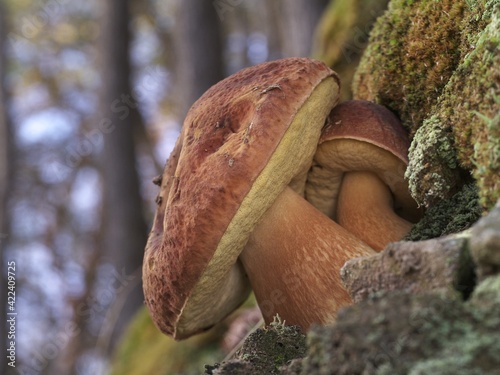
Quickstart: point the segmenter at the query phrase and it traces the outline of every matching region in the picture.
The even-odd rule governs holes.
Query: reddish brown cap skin
[[[146,249],[143,268],[143,284],[146,304],[156,325],[166,334],[175,335],[175,325],[192,290],[207,266],[221,238],[254,181],[266,165],[297,112],[315,87],[327,77],[333,77],[338,81],[336,74],[321,62],[305,58],[290,58],[271,62],[245,69],[220,82],[208,90],[191,108],[184,122],[182,131],[175,148],[165,167],[159,199],[160,203]]]
[[[408,150],[410,143],[408,135],[398,119],[390,110],[373,102],[358,100],[351,100],[339,104],[333,108],[328,118],[327,124],[323,130],[315,157],[315,164],[310,172],[306,197],[312,204],[328,216],[335,218],[337,200],[343,173],[354,170],[376,171],[377,175],[388,185],[394,196],[398,214],[408,220],[414,222],[420,218],[422,214],[416,203],[409,193],[407,183],[404,178],[404,172],[408,163]],[[376,149],[380,149],[392,157],[388,158],[377,152],[372,154]],[[373,149],[369,152],[362,144],[370,145]],[[356,147],[360,147],[367,151],[361,152]],[[344,143],[342,151],[337,148]],[[352,148],[347,148],[348,141]],[[341,155],[334,154],[341,151]]]
[[[375,145],[392,153],[408,165],[408,151],[410,144],[408,136],[397,117],[389,110],[382,106],[372,102],[360,100],[351,100],[339,104],[331,111],[329,118],[328,123],[323,132],[319,143],[335,139],[349,138],[367,142]]]

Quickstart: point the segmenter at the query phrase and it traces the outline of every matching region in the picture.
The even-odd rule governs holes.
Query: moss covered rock
[[[312,374],[353,375],[396,375],[400,374],[421,375],[433,374],[442,375],[497,375],[500,368],[500,272],[498,237],[500,239],[500,200],[497,206],[462,237],[456,236],[429,241],[413,243],[415,247],[424,246],[422,252],[439,253],[437,258],[416,252],[409,252],[395,244],[391,248],[385,274],[379,276],[388,282],[373,279],[364,281],[368,283],[379,283],[378,287],[362,294],[360,302],[339,312],[336,323],[330,326],[313,328],[307,335],[307,351],[304,356],[304,337],[293,327],[275,325],[268,330],[261,330],[247,340],[237,359],[220,366],[211,367],[212,374],[269,374],[308,375]],[[454,292],[447,285],[457,290],[463,276],[463,262],[467,262],[470,248],[482,279],[471,294]],[[449,276],[444,277],[441,284],[436,280],[425,280],[433,277],[433,273],[445,273],[450,271]],[[467,286],[474,286],[470,268],[467,272]],[[293,358],[297,358],[284,367],[279,368]],[[381,260],[384,254],[372,257]],[[390,281],[393,276],[402,279]],[[295,347],[297,342],[301,342],[300,347]],[[420,271],[424,278],[417,276]]]
[[[461,293],[465,296],[469,295],[475,285],[475,273],[468,247],[468,236],[462,233],[425,241],[411,242],[398,242],[389,244],[384,251],[372,256],[353,259],[347,262],[341,270],[342,281],[354,302],[361,301],[371,294],[375,294],[381,291],[406,291],[415,294],[420,294],[439,291],[444,295],[448,294],[452,296]]]
[[[470,251],[476,265],[476,270],[477,274],[480,279],[484,278],[488,276],[500,273],[500,199],[489,215],[481,219],[474,227],[471,234],[470,245]]]
[[[469,45],[470,51],[465,55],[448,83],[435,111],[445,127],[452,130],[458,156],[461,166],[471,171],[478,184],[480,193],[480,201],[483,207],[490,209],[500,197],[500,39],[500,1],[488,1],[484,6],[481,1],[476,5],[477,9],[469,24],[488,22],[486,27],[478,33],[469,35],[463,43],[463,48]]]
[[[206,366],[205,375],[235,375],[242,374],[263,375],[280,374],[282,367],[288,364],[294,359],[302,358],[306,352],[306,344],[305,335],[300,332],[299,327],[295,326],[289,326],[277,319],[265,329],[258,329],[247,338],[242,347],[231,360],[214,366]]]
[[[371,34],[370,43],[361,61],[354,80],[353,89],[355,98],[375,101],[388,107],[397,113],[411,134],[413,139],[410,151],[410,163],[407,173],[413,195],[419,203],[429,207],[457,192],[470,173],[478,183],[481,206],[486,210],[492,207],[500,195],[499,175],[500,171],[499,111],[500,105],[500,59],[499,32],[500,4],[498,0],[482,1],[474,0],[446,1],[424,0],[392,0],[389,5],[389,10],[378,20]]]
[[[389,10],[378,19],[370,37],[370,42],[357,71],[354,83],[354,94],[356,98],[376,101],[394,110],[408,128],[418,127],[429,112],[459,62],[460,55],[459,48],[461,41],[461,22],[467,9],[465,1],[447,0],[443,1],[429,0],[420,1],[406,0],[394,0],[389,3]]]
[[[476,290],[470,301],[465,303],[460,300],[433,294],[417,296],[403,293],[373,297],[343,311],[334,326],[315,329],[308,334],[309,352],[303,361],[301,374],[369,375],[373,374],[450,375],[497,374],[500,367],[500,275],[486,279]]]
[[[422,219],[417,223],[413,227],[404,239],[410,241],[419,241],[426,240],[464,231],[469,228],[480,219],[483,210],[479,204],[478,189],[475,183],[471,182],[464,185],[460,191],[450,198],[445,200],[440,201],[426,211]]]

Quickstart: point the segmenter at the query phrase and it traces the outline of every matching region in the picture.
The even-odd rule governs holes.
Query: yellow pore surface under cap
[[[266,166],[254,182],[249,192],[242,202],[240,207],[227,228],[209,264],[183,308],[176,325],[176,336],[183,336],[183,332],[195,331],[202,327],[210,327],[234,310],[246,298],[248,281],[237,259],[246,244],[253,229],[259,222],[266,211],[273,203],[278,195],[290,184],[298,193],[303,194],[306,174],[312,163],[313,156],[326,118],[338,99],[339,84],[332,77],[328,77],[316,87],[297,113]]]

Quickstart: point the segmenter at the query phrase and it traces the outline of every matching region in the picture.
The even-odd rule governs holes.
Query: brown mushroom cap
[[[266,63],[242,70],[212,87],[192,106],[185,120],[181,134],[164,171],[158,201],[159,205],[144,257],[143,278],[145,301],[158,328],[177,339],[184,338],[211,327],[225,317],[244,301],[251,289],[238,257],[253,229],[278,195],[288,186],[303,195],[306,178],[326,117],[338,100],[339,81],[335,73],[322,63],[307,58],[291,58]]]
[[[329,116],[328,123],[323,132],[314,159],[313,167],[309,175],[306,190],[306,199],[328,216],[335,219],[335,215],[338,197],[343,177],[346,172],[359,171],[365,171],[372,172],[389,187],[394,198],[394,208],[398,215],[410,221],[416,220],[420,215],[420,211],[410,194],[404,176],[408,160],[409,141],[408,136],[395,115],[384,107],[368,101],[354,100],[341,103],[334,108]]]

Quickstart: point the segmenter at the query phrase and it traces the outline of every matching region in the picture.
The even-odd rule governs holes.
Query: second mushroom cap
[[[337,105],[329,115],[328,124],[323,131],[308,180],[306,191],[306,199],[328,216],[340,223],[373,247],[380,250],[386,245],[388,240],[399,240],[411,227],[411,223],[420,218],[421,212],[410,193],[404,175],[408,161],[409,138],[398,118],[386,108],[373,102],[358,100],[352,100]],[[398,227],[393,234],[389,233],[381,240],[377,242],[375,231],[386,226],[388,231],[393,227]],[[385,218],[373,212],[379,209],[375,206],[387,206]],[[373,218],[370,232],[364,224],[369,218],[371,214]],[[341,223],[356,217],[358,223]],[[344,215],[348,209],[355,214],[348,213]],[[339,203],[344,202],[341,208]]]

